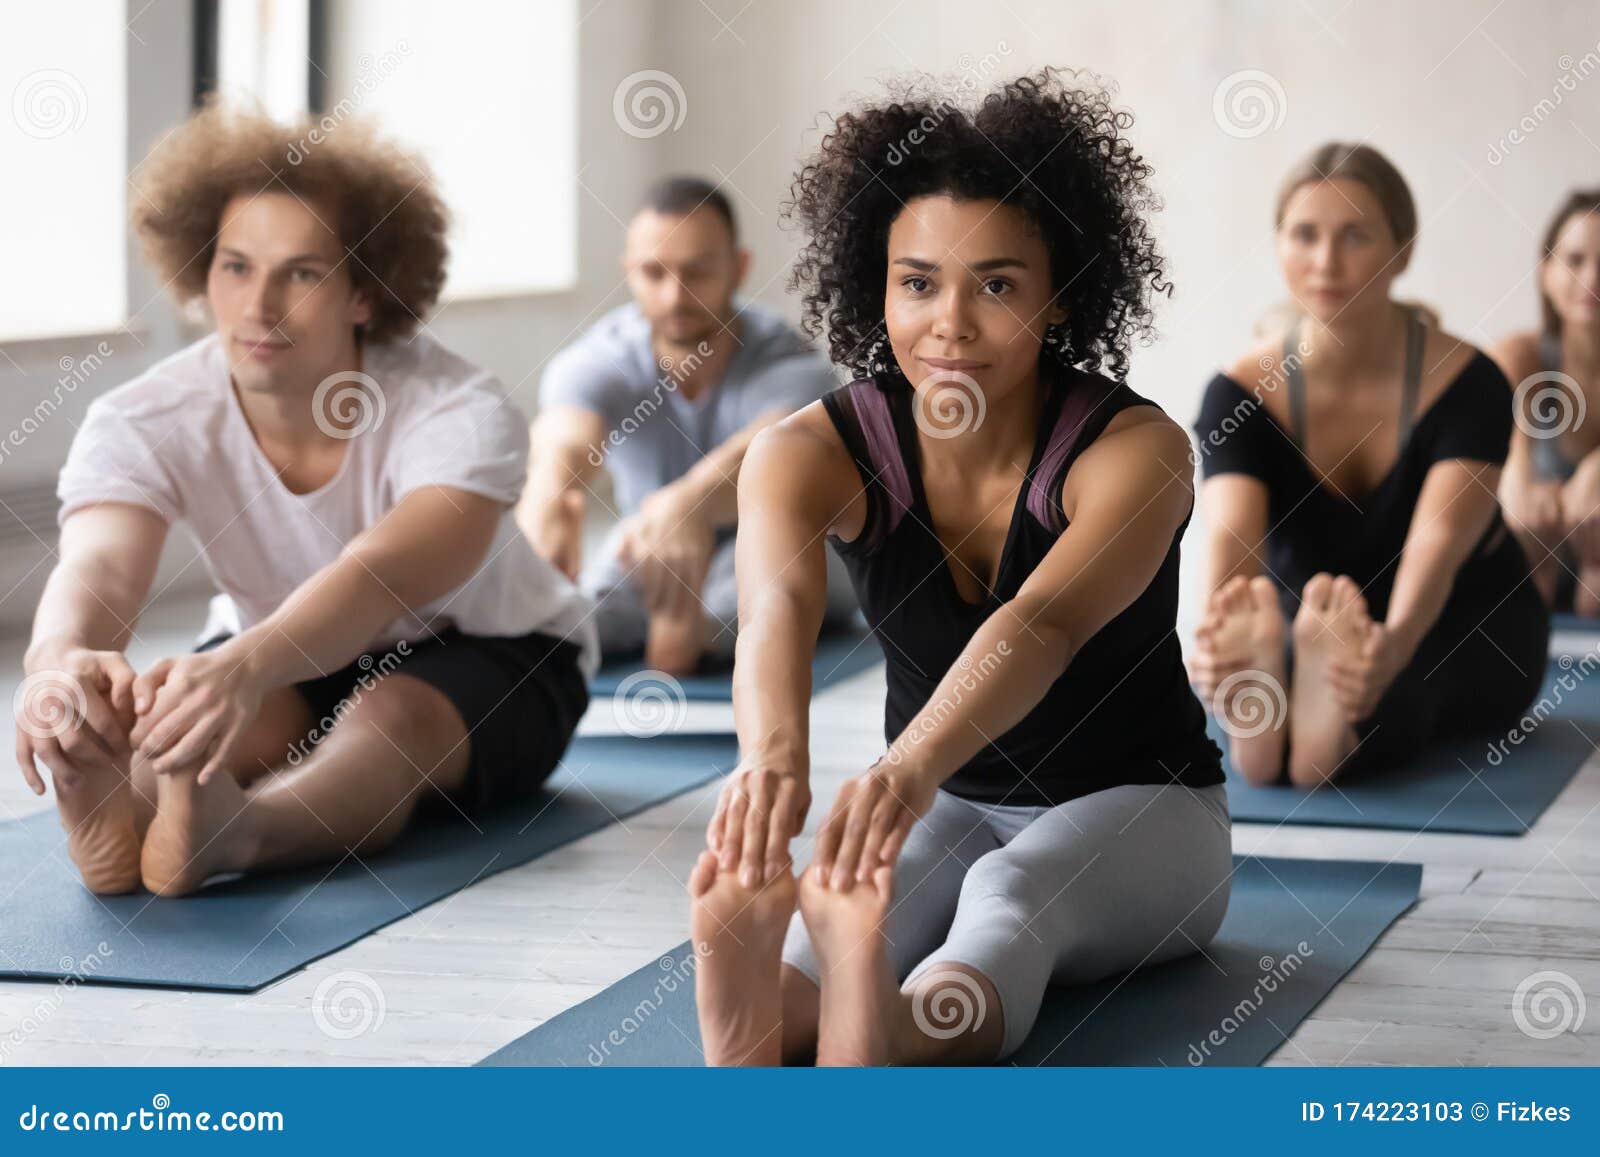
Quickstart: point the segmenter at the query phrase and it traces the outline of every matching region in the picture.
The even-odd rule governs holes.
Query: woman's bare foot
[[[184,896],[197,890],[214,874],[248,868],[254,862],[251,835],[240,819],[245,803],[244,791],[229,773],[216,774],[203,786],[197,784],[198,769],[160,775],[156,787],[157,809],[145,836],[139,867],[145,887],[162,896]]]
[[[817,1066],[883,1065],[893,1059],[895,1027],[902,1002],[888,955],[884,926],[893,899],[893,874],[890,866],[880,866],[868,882],[855,881],[848,891],[835,891],[822,882],[817,867],[809,868],[800,883],[800,906],[821,970],[821,1001],[816,1059]]]
[[[713,1066],[776,1066],[782,1063],[782,1003],[780,979],[782,943],[797,900],[794,875],[786,871],[754,891],[741,885],[736,871],[719,872],[715,854],[705,850],[690,875],[692,942],[698,959],[695,982],[698,1015],[706,1063]]]
[[[58,779],[55,785],[58,811],[66,832],[69,855],[78,868],[85,887],[97,894],[119,894],[137,890],[141,881],[141,843],[136,820],[136,808],[127,773],[122,767],[80,772],[80,786],[65,788]]]
[[[1248,578],[1241,576],[1231,579],[1212,594],[1201,634],[1202,645],[1210,650],[1217,661],[1233,670],[1214,687],[1209,704],[1230,739],[1230,759],[1236,770],[1251,783],[1272,783],[1282,775],[1288,732],[1289,709],[1284,649],[1286,625],[1273,581],[1263,576]]]
[[[1357,738],[1331,685],[1328,674],[1330,665],[1341,656],[1355,657],[1373,624],[1358,585],[1348,577],[1317,574],[1304,587],[1302,604],[1293,624],[1295,667],[1290,702],[1292,733],[1289,766],[1290,781],[1297,786],[1314,788],[1332,777],[1357,744]]]

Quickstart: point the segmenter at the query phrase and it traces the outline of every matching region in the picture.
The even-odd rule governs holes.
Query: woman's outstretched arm
[[[1018,592],[982,624],[920,712],[890,746],[886,759],[845,785],[819,835],[815,864],[830,877],[833,888],[847,888],[896,856],[917,818],[931,806],[936,788],[989,743],[1009,730],[1034,708],[1084,644],[1144,591],[1159,569],[1194,501],[1189,439],[1178,425],[1152,411],[1095,440],[1070,469],[1062,499],[1071,523]]]
[[[826,535],[831,531],[853,539],[865,519],[865,500],[858,473],[818,402],[790,418],[759,433],[745,454],[738,482],[738,533],[735,552],[740,616],[732,694],[742,762],[721,794],[708,830],[708,847],[719,856],[720,871],[738,870],[744,886],[753,887],[787,869],[789,841],[797,834],[809,809],[809,720],[812,658],[826,607]]]

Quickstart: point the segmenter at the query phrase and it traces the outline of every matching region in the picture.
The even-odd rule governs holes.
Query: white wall
[[[1381,0],[1058,2],[1043,0],[827,0],[798,4],[775,0],[583,0],[580,34],[580,281],[571,294],[448,305],[429,325],[441,338],[495,370],[527,407],[546,358],[607,307],[625,299],[616,262],[624,219],[645,182],[667,171],[699,171],[725,180],[756,256],[750,292],[794,315],[783,284],[797,240],[779,230],[777,212],[799,156],[819,140],[820,116],[879,92],[881,78],[910,71],[1020,73],[1047,63],[1090,68],[1116,81],[1168,207],[1158,221],[1178,293],[1158,311],[1159,340],[1136,353],[1131,383],[1188,423],[1210,371],[1244,345],[1254,318],[1280,295],[1270,247],[1270,211],[1277,177],[1294,158],[1328,137],[1367,139],[1391,155],[1411,181],[1423,215],[1417,259],[1399,289],[1434,304],[1450,328],[1481,343],[1536,316],[1530,273],[1538,233],[1556,200],[1575,183],[1600,184],[1600,6],[1576,0],[1419,0],[1401,5]],[[0,464],[0,490],[52,477],[86,400],[181,344],[171,311],[141,268],[133,282],[134,335],[109,335],[115,353],[44,431]],[[182,0],[143,5],[129,35],[130,52],[159,54],[172,63],[162,84],[135,92],[128,153],[137,158],[186,105],[189,7]],[[9,428],[57,378],[59,358],[84,356],[98,339],[5,346],[0,357],[0,429]],[[623,78],[649,68],[672,74],[685,92],[682,125],[645,139],[624,132],[613,115],[613,95]],[[1245,69],[1264,70],[1282,87],[1282,123],[1249,139],[1227,135],[1213,116],[1213,97],[1223,78]],[[42,567],[0,603],[0,624],[29,613]],[[1534,128],[1499,164],[1489,153],[1526,116]],[[39,559],[0,559],[0,593]]]
[[[798,154],[820,141],[818,113],[838,113],[855,97],[877,95],[884,77],[919,70],[958,77],[998,60],[988,77],[1025,72],[1047,64],[1090,69],[1117,82],[1121,103],[1136,115],[1132,138],[1155,169],[1154,182],[1167,204],[1157,221],[1177,293],[1157,309],[1158,340],[1134,356],[1130,383],[1188,425],[1211,372],[1247,345],[1254,320],[1282,296],[1271,247],[1271,212],[1278,178],[1295,159],[1328,138],[1365,140],[1389,154],[1409,180],[1422,218],[1417,256],[1396,292],[1432,303],[1448,328],[1480,344],[1535,320],[1537,305],[1530,277],[1539,235],[1557,201],[1574,185],[1600,185],[1600,6],[1589,0],[1407,0],[1134,0],[1130,2],[999,0],[993,3],[825,0],[802,4],[707,0],[731,28],[697,5],[686,5],[666,47],[687,90],[689,115],[673,139],[679,166],[732,174],[760,270],[776,273],[792,256],[797,242],[776,229],[774,207],[787,188]],[[1220,82],[1241,70],[1261,70],[1282,87],[1281,123],[1257,136],[1232,137],[1219,126],[1212,103]],[[1535,129],[1492,164],[1489,151],[1526,116]],[[1197,589],[1198,524],[1186,541],[1186,592]]]

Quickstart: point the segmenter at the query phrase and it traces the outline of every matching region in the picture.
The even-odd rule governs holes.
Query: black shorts
[[[313,713],[313,736],[318,740],[338,722],[340,704],[371,688],[388,673],[402,672],[438,689],[458,711],[468,731],[469,763],[466,781],[451,797],[464,812],[474,814],[534,793],[555,769],[587,707],[590,695],[579,665],[580,647],[575,643],[540,632],[512,637],[466,635],[450,628],[433,637],[364,653],[346,666],[327,675],[294,684]],[[196,650],[211,650],[231,637],[223,635],[206,640]]]

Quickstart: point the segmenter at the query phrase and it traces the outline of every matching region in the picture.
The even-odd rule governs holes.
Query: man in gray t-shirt
[[[538,417],[533,426],[533,461],[519,519],[531,542],[596,599],[602,647],[610,654],[643,652],[650,666],[677,674],[693,670],[702,657],[731,655],[738,612],[733,570],[737,474],[745,450],[759,430],[822,396],[836,384],[829,363],[775,313],[734,297],[749,267],[749,252],[739,247],[730,204],[712,184],[693,178],[669,178],[651,189],[628,229],[624,266],[634,301],[605,315],[582,337],[552,358],[541,380]],[[582,527],[591,481],[603,466],[611,475],[620,520],[595,558],[582,559]],[[843,569],[829,551],[829,620],[847,618],[855,603]]]

